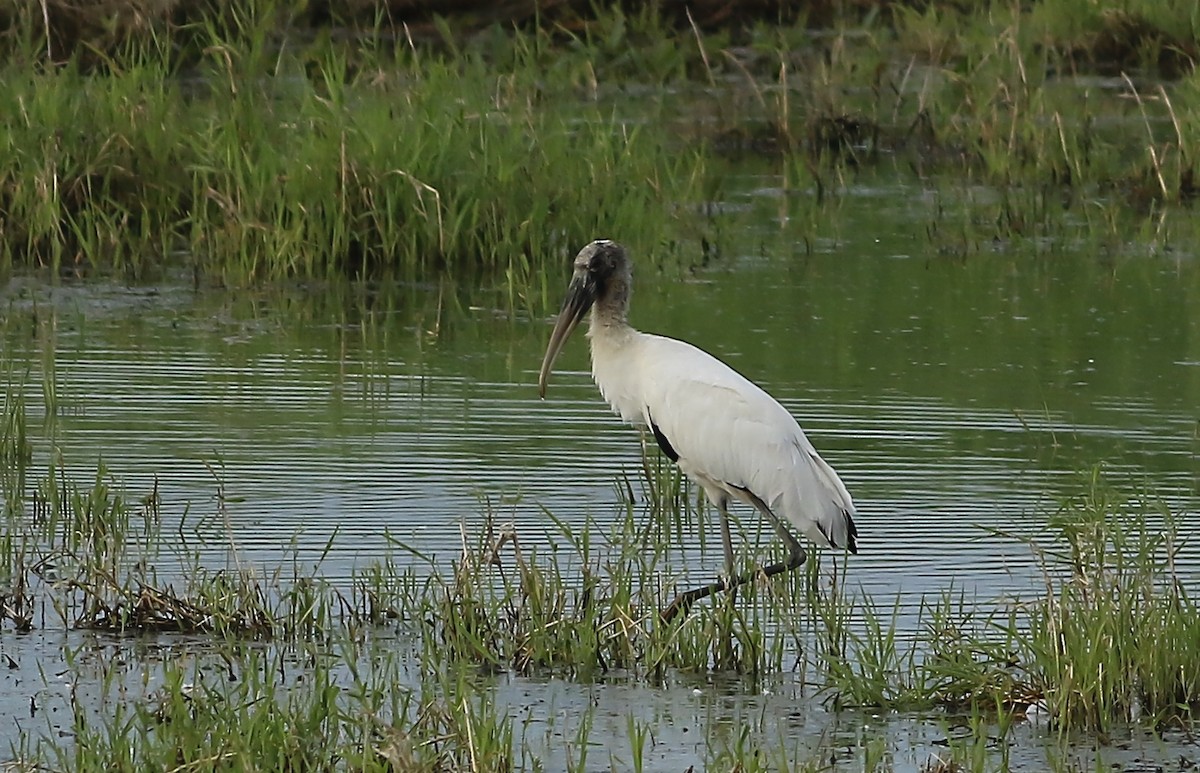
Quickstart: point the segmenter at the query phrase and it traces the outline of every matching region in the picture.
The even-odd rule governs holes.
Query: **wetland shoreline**
[[[0,275],[4,275],[0,655],[7,658],[10,764],[27,770],[385,770],[640,769],[945,771],[1043,768],[1071,773],[1122,760],[1118,742],[1194,764],[1200,635],[1191,519],[1195,498],[1199,222],[1194,214],[1200,103],[1195,3],[1138,0],[1116,3],[842,3],[779,21],[779,6],[694,4],[693,14],[546,2],[534,23],[477,12],[430,18],[427,3],[353,4],[341,20],[317,2],[295,17],[269,1],[184,3],[46,3],[0,6],[6,62],[0,69]],[[676,626],[656,625],[656,610],[703,567],[713,540],[695,493],[657,453],[633,456],[580,374],[564,373],[562,402],[534,406],[531,379],[570,253],[600,234],[635,245],[657,327],[702,342],[784,390],[865,492],[864,553],[874,575],[819,551],[794,578],[750,586],[736,604],[702,604]],[[957,561],[997,574],[1029,566],[1034,586],[978,599],[938,572]]]
[[[199,17],[156,30],[150,14],[139,37],[109,47],[81,40],[67,59],[47,65],[43,19],[15,14],[0,95],[8,153],[0,168],[0,270],[43,267],[56,274],[152,278],[182,267],[201,283],[233,286],[324,277],[503,277],[513,308],[548,309],[546,271],[560,254],[602,232],[650,246],[658,269],[693,269],[728,251],[728,217],[716,218],[711,208],[737,162],[751,154],[765,161],[780,188],[794,193],[790,241],[811,243],[813,228],[794,227],[836,213],[836,198],[863,170],[911,170],[930,181],[949,176],[998,191],[987,210],[930,233],[930,248],[971,255],[986,241],[1035,238],[1054,229],[1061,211],[1091,221],[1101,238],[1119,241],[1121,231],[1152,229],[1164,247],[1192,237],[1200,111],[1194,68],[1198,22],[1185,3],[1128,3],[1119,11],[1080,1],[1075,7],[1000,4],[973,16],[949,5],[854,4],[818,34],[799,20],[780,25],[735,18],[716,30],[682,25],[671,14],[600,9],[576,30],[550,21],[527,30],[490,22],[482,31],[441,19],[436,40],[419,42],[384,13],[348,37],[308,31],[271,3],[195,5]],[[648,85],[634,120],[623,109],[627,84]]]

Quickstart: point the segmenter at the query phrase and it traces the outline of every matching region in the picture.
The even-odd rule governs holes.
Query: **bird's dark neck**
[[[605,291],[597,300],[592,308],[590,326],[592,331],[602,328],[617,330],[629,327],[627,317],[630,294],[630,288],[627,282],[617,280],[610,282]]]

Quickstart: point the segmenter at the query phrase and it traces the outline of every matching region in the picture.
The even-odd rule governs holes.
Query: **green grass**
[[[65,770],[318,770],[349,769],[369,771],[470,769],[505,770],[514,768],[512,725],[470,673],[459,669],[428,675],[414,686],[406,675],[400,657],[383,642],[361,649],[339,639],[332,647],[307,642],[291,649],[220,642],[210,659],[174,657],[147,665],[147,677],[153,687],[130,700],[130,683],[117,663],[97,663],[102,691],[97,703],[74,702],[70,744],[43,740],[28,743],[21,759]],[[68,652],[68,667],[82,670],[86,649]],[[221,668],[206,667],[208,661],[229,664]]]
[[[1021,715],[1033,704],[1059,729],[1106,733],[1126,722],[1148,721],[1154,728],[1191,723],[1200,707],[1200,679],[1189,665],[1200,655],[1200,610],[1175,571],[1175,561],[1186,540],[1177,518],[1160,500],[1116,488],[1097,471],[1081,483],[1080,492],[1051,516],[1045,535],[1008,537],[1030,544],[1045,578],[1044,593],[981,616],[965,598],[950,596],[925,603],[921,636],[904,644],[897,639],[896,614],[866,603],[865,630],[848,634],[844,656],[827,663],[828,686],[839,705],[914,710],[989,711],[1004,717]],[[854,602],[834,599],[835,608]]]
[[[411,39],[381,16],[349,38],[302,28],[302,21],[263,1],[236,13],[218,3],[185,24],[114,46],[85,46],[56,67],[26,67],[45,53],[42,19],[21,16],[0,90],[0,139],[13,150],[0,161],[0,271],[41,266],[65,274],[107,273],[151,279],[185,270],[199,283],[235,285],[297,278],[398,276],[504,282],[511,307],[552,307],[548,279],[578,246],[603,233],[639,245],[653,263],[691,265],[724,252],[724,230],[734,215],[717,210],[733,167],[718,155],[768,155],[790,211],[786,239],[803,242],[838,213],[830,203],[868,165],[936,189],[953,183],[955,200],[983,185],[999,194],[969,226],[934,221],[929,234],[937,250],[968,255],[991,239],[1045,238],[1068,216],[1086,219],[1096,234],[1148,226],[1166,244],[1190,234],[1190,204],[1196,194],[1197,76],[1179,63],[1195,59],[1197,12],[1187,3],[1081,3],[993,4],[969,15],[950,3],[866,9],[860,5],[830,33],[814,39],[803,25],[744,25],[702,30],[650,12],[603,11],[585,24],[474,32],[441,21],[437,41]],[[1099,70],[1114,66],[1112,88],[1076,83],[1072,74]],[[629,85],[663,84],[639,97]]]
[[[1140,494],[1131,495],[1113,490],[1094,477],[1089,488],[1063,506],[1050,522],[1058,539],[1030,541],[1035,550],[1046,553],[1048,566],[1060,570],[1047,578],[1046,596],[1030,610],[1029,633],[1019,639],[1033,662],[1032,681],[1041,688],[1050,713],[1066,726],[1082,726],[1108,732],[1114,724],[1146,718],[1156,727],[1191,721],[1200,707],[1200,676],[1191,665],[1200,654],[1200,609],[1183,581],[1175,574],[1175,562],[1188,541],[1180,519],[1162,503]]]
[[[0,92],[6,110],[5,141],[17,150],[0,168],[0,205],[14,225],[0,241],[0,259],[5,265],[42,264],[57,272],[122,272],[151,277],[180,255],[199,281],[233,284],[293,277],[351,276],[500,275],[524,293],[544,269],[598,233],[621,232],[648,244],[667,242],[683,205],[697,200],[705,178],[703,155],[673,146],[663,131],[638,126],[602,105],[548,97],[531,70],[498,75],[477,59],[448,62],[407,55],[351,77],[337,51],[326,49],[308,75],[294,59],[275,61],[267,74],[222,53],[206,64],[203,85],[188,86],[155,63],[142,64],[118,76],[99,78],[69,68],[23,77]],[[91,118],[85,127],[70,118],[85,110]]]

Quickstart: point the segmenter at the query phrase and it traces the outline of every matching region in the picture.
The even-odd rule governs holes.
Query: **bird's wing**
[[[836,472],[822,459],[790,413],[762,389],[713,356],[685,342],[657,336],[645,336],[639,364],[648,375],[642,393],[645,404],[645,422],[654,425],[677,455],[681,468],[725,485],[748,490],[812,539],[837,546],[854,546],[853,501]]]

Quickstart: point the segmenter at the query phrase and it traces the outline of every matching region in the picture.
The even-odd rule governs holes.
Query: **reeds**
[[[6,78],[0,93],[6,144],[16,149],[0,167],[0,204],[8,225],[0,236],[0,260],[5,266],[46,265],[59,272],[109,271],[149,277],[182,255],[199,281],[234,284],[291,277],[451,274],[500,276],[526,294],[546,265],[597,234],[613,232],[654,245],[676,237],[672,225],[697,202],[705,177],[703,154],[677,145],[661,126],[624,116],[618,107],[575,97],[572,82],[543,82],[533,47],[516,49],[511,70],[500,70],[475,55],[450,58],[411,47],[352,50],[321,39],[292,51],[261,30],[250,30],[231,43],[215,23],[199,32],[210,37],[194,72],[178,73],[168,53],[144,52],[125,61],[120,70],[100,77],[73,65]]]
[[[210,14],[114,48],[99,71],[77,58],[52,67],[8,66],[0,88],[0,131],[10,152],[0,164],[0,267],[43,266],[69,273],[111,272],[150,278],[183,262],[198,282],[236,284],[295,277],[400,275],[500,278],[514,305],[545,306],[545,270],[597,234],[619,235],[659,261],[719,248],[723,215],[713,210],[730,172],[712,151],[783,155],[775,169],[785,190],[814,191],[818,207],[863,167],[891,165],[958,194],[982,183],[1000,194],[966,226],[936,218],[927,229],[936,249],[960,253],[992,240],[1043,236],[1072,207],[1101,231],[1128,208],[1155,216],[1196,196],[1194,80],[1176,66],[1177,82],[1151,82],[1138,74],[1166,57],[1194,58],[1197,34],[1186,4],[1134,4],[1123,13],[1139,23],[1120,25],[1088,3],[1074,16],[1009,4],[978,16],[935,3],[918,12],[899,5],[891,14],[814,39],[802,26],[705,31],[689,23],[679,29],[657,14],[602,13],[582,27],[466,34],[443,22],[437,43],[417,41],[382,17],[353,35],[301,34],[298,19],[265,1],[238,11],[214,3]],[[1087,87],[1063,76],[1089,66],[1079,46],[1105,24],[1135,36],[1119,59],[1125,78],[1118,88]],[[12,38],[33,61],[45,35],[41,18],[21,18],[36,27]],[[647,78],[665,88],[640,98],[620,91],[630,77]],[[831,212],[784,219],[811,229]],[[1164,241],[1191,218],[1155,230]],[[787,199],[787,209],[812,205],[807,195]]]

